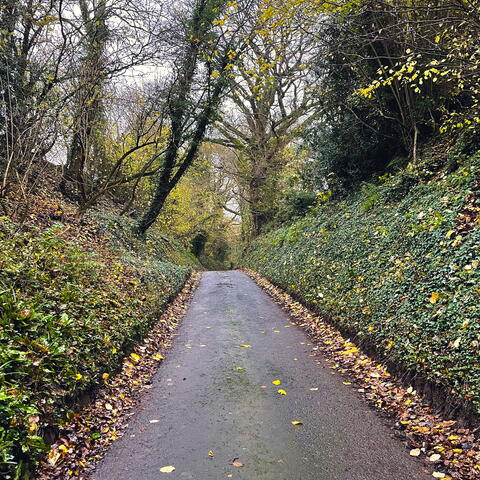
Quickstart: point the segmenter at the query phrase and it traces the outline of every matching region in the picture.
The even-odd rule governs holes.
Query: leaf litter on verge
[[[287,310],[297,324],[304,327],[308,334],[314,338],[316,344],[326,358],[327,362],[334,363],[331,374],[347,374],[354,377],[358,392],[362,393],[370,403],[383,412],[389,413],[396,421],[395,429],[410,445],[410,449],[415,449],[420,442],[424,445],[425,463],[432,465],[430,458],[433,454],[432,450],[438,450],[442,457],[434,462],[439,470],[444,466],[444,471],[435,471],[435,478],[466,480],[478,479],[480,455],[480,438],[472,428],[462,428],[453,420],[448,420],[433,412],[431,406],[425,403],[413,387],[406,388],[383,367],[366,355],[335,329],[283,291],[256,273],[246,269],[247,274],[282,306]]]

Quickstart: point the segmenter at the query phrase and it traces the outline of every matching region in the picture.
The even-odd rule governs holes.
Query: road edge
[[[344,383],[355,389],[375,411],[380,412],[393,420],[396,437],[400,438],[413,456],[423,459],[426,471],[436,478],[447,480],[470,480],[480,478],[480,442],[477,431],[458,427],[456,421],[443,419],[412,387],[405,387],[402,382],[387,370],[387,368],[367,355],[354,343],[344,338],[339,331],[292,297],[256,272],[244,268],[243,271],[261,288],[289,315],[293,322],[301,327],[315,343],[317,351],[330,365],[331,369],[347,377]]]
[[[33,478],[37,480],[67,480],[72,479],[87,480],[97,464],[103,457],[113,442],[123,436],[134,409],[140,402],[144,393],[151,387],[151,379],[161,365],[176,332],[191,303],[193,296],[199,285],[203,272],[194,270],[180,292],[152,326],[150,332],[130,355],[126,356],[118,373],[111,378],[105,373],[102,384],[95,393],[95,397],[81,410],[71,414],[69,421],[60,427],[59,438],[42,461]]]

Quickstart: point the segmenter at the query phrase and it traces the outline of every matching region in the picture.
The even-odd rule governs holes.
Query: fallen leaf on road
[[[244,367],[237,366],[236,369],[238,371],[243,371],[244,369]]]
[[[214,457],[214,452],[213,451],[209,451],[208,454],[209,457]]]
[[[280,388],[277,392],[282,395],[287,395],[287,392],[285,390],[281,389]]]
[[[318,391],[318,387],[314,388],[310,388],[310,391]]]
[[[292,421],[292,423],[291,421],[292,425],[296,426],[300,426],[303,425],[303,422],[299,421]]]
[[[441,455],[439,454],[432,454],[429,458],[429,459],[431,462],[435,462],[441,459]]]
[[[171,466],[166,466],[161,468],[160,467],[160,472],[163,473],[173,473],[171,472],[175,471],[175,467]]]
[[[433,472],[432,476],[435,478],[439,478],[441,479],[446,478],[446,475],[444,473],[440,472]]]
[[[418,448],[417,448],[410,450],[410,455],[416,457],[420,456],[421,452],[422,451]]]
[[[149,423],[153,424],[161,422],[159,420],[155,419],[151,420],[150,419]]]
[[[281,381],[279,380],[276,380],[272,381],[272,384],[277,385],[275,386],[281,385]]]
[[[160,354],[156,354],[158,355],[155,355],[155,357],[157,360],[161,360],[164,359],[164,356]]]
[[[242,467],[245,465],[241,462],[239,461],[235,461],[231,463],[232,466],[236,467],[240,468],[238,467]]]
[[[252,345],[244,344],[239,346],[246,348],[250,348],[251,346]]]

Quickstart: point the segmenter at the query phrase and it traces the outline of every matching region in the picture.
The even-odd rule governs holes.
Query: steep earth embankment
[[[135,239],[127,220],[103,209],[80,222],[72,221],[72,209],[67,205],[59,205],[54,196],[35,199],[29,219],[21,225],[4,216],[0,221],[0,478],[29,478],[38,460],[46,451],[47,444],[55,440],[59,424],[71,417],[79,405],[88,401],[92,392],[121,365],[122,360],[143,337],[170,301],[181,289],[193,268],[199,265],[196,260],[177,243],[164,235],[150,235],[145,242]]]
[[[258,272],[326,317],[336,326],[382,358],[387,360],[431,396],[437,405],[455,409],[462,408],[463,413],[474,414],[480,412],[480,268],[479,263],[480,241],[480,158],[478,154],[468,159],[455,158],[453,172],[433,172],[426,166],[416,168],[410,167],[395,176],[384,176],[379,184],[367,184],[358,192],[341,201],[330,201],[317,207],[302,219],[264,234],[246,251],[243,260],[244,265]]]

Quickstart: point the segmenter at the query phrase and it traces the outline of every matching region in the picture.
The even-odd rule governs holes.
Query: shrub
[[[101,244],[96,244],[100,255],[87,239],[77,235],[76,244],[61,238],[65,228],[59,225],[42,232],[14,233],[13,227],[7,219],[0,219],[0,373],[0,477],[7,479],[28,478],[33,467],[45,449],[44,435],[65,419],[79,395],[94,388],[101,380],[102,374],[114,371],[123,357],[142,337],[158,314],[182,287],[190,269],[161,262],[157,258],[125,253],[123,262]],[[88,244],[90,252],[79,246]]]

